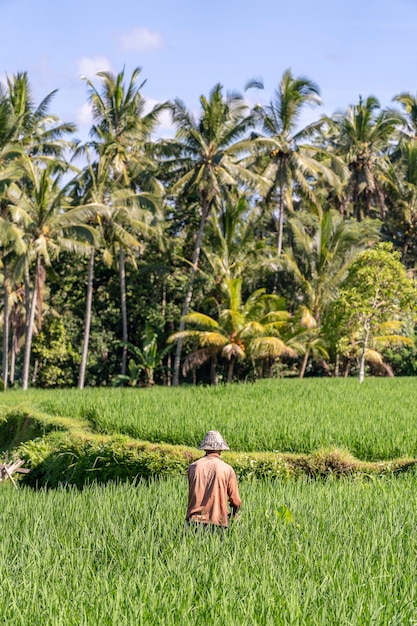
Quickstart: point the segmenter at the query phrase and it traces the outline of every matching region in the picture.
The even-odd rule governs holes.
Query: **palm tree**
[[[91,163],[88,149],[84,149],[88,162],[88,166],[69,184],[69,192],[73,206],[79,206],[83,205],[87,212],[85,216],[85,221],[94,227],[99,222],[99,208],[104,202],[105,192],[104,188],[106,180],[106,173],[103,174],[101,170],[102,163],[100,162],[94,167]],[[86,303],[82,351],[77,385],[79,389],[84,389],[89,344],[92,312],[94,273],[95,256],[97,241],[91,248],[89,259],[87,280]]]
[[[62,157],[65,149],[71,148],[73,144],[65,138],[68,133],[74,132],[75,126],[70,123],[62,123],[59,118],[49,113],[49,108],[56,91],[50,93],[36,107],[27,73],[23,72],[6,78],[6,88],[0,90],[0,193],[4,196],[6,186],[25,175],[24,168],[21,170],[19,158],[22,154],[30,155],[31,159],[42,159],[46,155],[58,159]],[[21,243],[18,243],[20,236],[17,232],[15,224],[10,223],[8,227],[7,203],[2,199],[0,212],[3,219],[2,228],[3,236],[8,228],[7,243],[7,262],[21,253]],[[3,376],[7,388],[8,324],[8,308],[7,301],[9,296],[11,273],[5,264],[5,276],[10,274],[4,282],[4,308],[5,324],[3,338],[4,349],[3,356]],[[17,249],[12,251],[10,236],[13,230]],[[25,292],[28,296],[28,285]]]
[[[270,182],[266,199],[267,205],[273,205],[273,214],[277,230],[277,255],[281,256],[283,245],[283,229],[286,211],[294,209],[294,186],[299,197],[304,197],[315,206],[320,206],[310,181],[321,174],[336,187],[339,183],[338,179],[327,165],[324,158],[329,159],[325,149],[308,142],[319,127],[320,121],[299,129],[298,127],[302,113],[306,106],[313,106],[322,104],[318,85],[306,77],[294,77],[288,68],[284,73],[273,98],[267,106],[256,105],[254,109],[262,134],[257,137],[253,143],[253,149],[257,160],[261,156],[262,175]],[[251,81],[246,88],[256,87],[263,88],[261,81]]]
[[[275,359],[285,354],[295,355],[295,350],[281,339],[281,330],[288,323],[290,315],[283,309],[283,300],[277,296],[265,294],[265,289],[259,289],[252,293],[244,303],[242,299],[242,278],[225,280],[224,285],[227,293],[227,307],[218,306],[218,320],[199,312],[189,313],[185,316],[184,323],[195,327],[195,329],[178,331],[169,337],[168,342],[183,340],[197,342],[199,348],[188,356],[183,367],[184,376],[191,367],[198,367],[211,358],[211,383],[217,384],[216,363],[219,354],[229,361],[227,382],[232,382],[235,362],[244,359],[249,355],[252,360],[261,359]]]
[[[15,164],[16,158],[22,151],[15,141],[16,137],[16,125],[7,93],[0,84],[0,220],[0,232],[1,262],[3,270],[3,361],[2,365],[3,387],[6,391],[8,384],[9,328],[9,302],[11,289],[9,272],[10,254],[14,245],[18,246],[21,241],[18,230],[7,219],[7,204],[4,198],[4,191],[8,183],[19,176],[20,172]]]
[[[63,207],[69,204],[65,197],[65,190],[60,187],[63,173],[61,167],[57,168],[54,159],[41,169],[30,157],[21,157],[21,165],[25,173],[25,184],[19,187],[16,183],[10,184],[6,193],[9,204],[8,208],[13,222],[24,231],[24,237],[27,248],[25,254],[20,257],[20,267],[29,274],[31,264],[35,264],[32,294],[27,318],[22,386],[26,391],[28,384],[31,348],[36,308],[38,304],[39,326],[42,319],[42,308],[43,288],[45,280],[45,266],[51,265],[52,259],[57,257],[62,249],[72,252],[88,253],[93,239],[91,231],[83,222],[84,215],[77,207],[64,212]]]
[[[384,223],[384,231],[395,244],[401,248],[402,262],[407,266],[412,266],[415,259],[417,243],[417,138],[411,138],[401,141],[383,179],[388,194],[387,201],[389,212]]]
[[[234,94],[223,97],[221,84],[216,84],[208,98],[200,96],[201,112],[198,120],[187,110],[183,102],[177,98],[171,105],[173,121],[177,127],[176,139],[166,143],[166,147],[174,156],[172,173],[176,176],[176,181],[171,189],[172,194],[178,197],[195,194],[198,199],[200,211],[200,221],[195,241],[188,286],[182,310],[179,332],[183,332],[186,318],[192,299],[194,280],[198,268],[203,235],[207,221],[213,210],[219,211],[225,198],[242,183],[257,188],[261,179],[238,161],[238,155],[247,147],[246,136],[253,123],[252,117],[248,113],[247,107],[240,95]],[[182,337],[178,340],[174,363],[173,385],[178,386],[182,346]]]
[[[389,207],[389,212],[384,225],[388,231],[388,236],[395,244],[401,246],[402,254],[402,262],[407,266],[412,265],[415,260],[417,225],[417,176],[416,172],[417,162],[417,98],[410,93],[404,92],[394,97],[393,100],[401,104],[405,113],[405,126],[402,130],[400,142],[393,154],[389,168],[384,179],[388,194],[387,203]]]
[[[224,281],[244,276],[246,286],[250,281],[250,276],[254,277],[261,264],[266,264],[268,251],[265,241],[258,238],[257,233],[258,227],[261,217],[261,213],[259,205],[251,203],[246,194],[240,194],[223,202],[220,212],[212,212],[207,223],[205,242],[202,248],[204,255],[208,262],[208,277],[214,280],[218,296]]]
[[[86,300],[86,309],[83,344],[78,383],[78,389],[84,389],[91,321],[95,257],[97,248],[102,254],[103,260],[108,267],[115,265],[121,274],[122,293],[125,293],[124,280],[124,265],[115,260],[120,260],[120,249],[126,250],[134,267],[138,253],[143,250],[143,243],[138,239],[138,235],[145,236],[155,232],[155,211],[151,211],[158,203],[158,198],[146,193],[137,194],[127,191],[111,189],[108,183],[108,161],[100,160],[95,163],[89,163],[82,173],[71,183],[72,205],[78,207],[79,213],[94,231],[95,237],[94,245],[91,247],[88,270]],[[89,152],[86,148],[85,153],[89,160]]]
[[[149,153],[149,147],[151,136],[156,127],[159,114],[165,105],[156,105],[149,113],[145,114],[146,101],[141,92],[145,82],[138,84],[141,68],[135,68],[127,85],[125,83],[124,69],[116,75],[109,72],[98,72],[97,76],[101,79],[101,88],[100,92],[88,79],[88,98],[92,108],[94,123],[90,132],[92,139],[89,146],[94,148],[103,164],[102,169],[107,172],[107,193],[117,190],[126,190],[151,192],[155,198],[157,192],[161,192],[161,188],[152,174],[156,174],[156,162]],[[123,352],[122,361],[122,375],[126,375],[127,359],[128,328],[125,279],[126,248],[124,244],[133,244],[137,249],[135,237],[129,238],[126,230],[123,238],[119,236],[118,261],[120,278]],[[129,211],[129,203],[126,199],[124,213],[126,218]],[[142,193],[142,203],[146,198]]]
[[[393,110],[380,110],[380,103],[374,96],[370,96],[364,101],[360,96],[358,105],[348,107],[346,111],[337,113],[331,118],[327,118],[330,146],[335,153],[345,160],[350,173],[346,183],[340,210],[343,215],[351,213],[359,221],[365,217],[371,217],[377,215],[385,216],[386,209],[382,179],[389,166],[389,151],[397,130],[404,124],[404,120],[400,114]]]
[[[395,96],[394,96],[393,100],[400,103],[405,111],[406,115],[405,122],[406,122],[405,133],[408,138],[412,138],[417,139],[417,97],[408,92],[403,92]]]
[[[32,94],[32,90],[26,71],[7,78],[7,97],[13,129],[13,141],[19,144],[31,158],[37,155],[62,156],[64,149],[71,148],[75,145],[65,139],[66,135],[73,133],[76,128],[74,124],[62,121],[57,117],[49,112],[50,105],[58,90],[50,92],[37,107]]]
[[[3,269],[3,290],[4,294],[3,301],[3,361],[2,365],[3,381],[3,389],[6,390],[8,386],[9,356],[9,335],[10,305],[14,299],[13,295],[17,289],[14,289],[16,283],[15,268],[17,261],[26,253],[27,245],[24,236],[24,231],[11,221],[7,211],[4,211],[3,215],[0,214],[0,239],[2,251],[2,255],[0,262]]]
[[[346,276],[349,266],[360,252],[379,238],[374,223],[365,220],[362,224],[344,220],[338,212],[330,210],[319,216],[298,214],[289,219],[292,237],[292,246],[284,250],[282,266],[294,277],[298,291],[296,298],[300,307],[298,313],[301,328],[305,328],[304,335],[305,350],[299,377],[303,377],[310,352],[315,349],[325,355],[321,341],[323,339],[321,326],[330,303],[337,297],[339,288]]]

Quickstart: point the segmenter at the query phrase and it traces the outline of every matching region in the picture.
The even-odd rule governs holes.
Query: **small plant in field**
[[[286,524],[290,524],[294,523],[294,516],[290,510],[286,505],[280,505],[274,512],[275,516],[277,520],[285,522]]]
[[[145,378],[144,382],[145,386],[151,386],[155,384],[154,377],[155,373],[160,367],[164,356],[174,347],[171,345],[162,349],[158,349],[158,335],[147,322],[141,348],[128,343],[127,346],[134,358],[130,359],[128,365],[129,375],[118,375],[114,380],[115,386],[120,385],[127,384],[134,387],[139,385],[142,372]]]

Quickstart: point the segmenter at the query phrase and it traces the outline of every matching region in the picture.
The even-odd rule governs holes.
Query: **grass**
[[[301,625],[412,624],[417,622],[417,603],[415,475],[369,481],[255,481],[240,484],[244,504],[240,521],[230,528],[223,541],[217,536],[185,533],[183,521],[186,503],[186,479],[174,478],[130,485],[90,486],[82,491],[61,489],[35,492],[21,487],[18,491],[5,487],[1,488],[0,540],[0,621],[9,625],[58,626],[112,625],[191,625],[210,622],[214,626]],[[286,506],[291,513],[286,521],[279,508]]]
[[[264,380],[254,384],[174,389],[161,388],[145,389],[98,389],[51,391],[10,392],[3,395],[2,402],[4,406],[14,406],[22,401],[50,414],[85,419],[100,433],[122,433],[138,439],[197,447],[206,431],[213,428],[220,431],[235,451],[274,451],[296,453],[309,453],[321,448],[343,448],[359,459],[374,461],[406,457],[417,457],[416,380],[412,378],[368,379],[360,386],[355,379]]]

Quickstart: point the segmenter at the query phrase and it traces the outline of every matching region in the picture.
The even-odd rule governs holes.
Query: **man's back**
[[[236,476],[233,468],[222,460],[219,453],[211,453],[191,464],[188,470],[189,493],[186,519],[190,521],[215,524],[222,526],[228,526],[228,500],[234,509],[238,509],[242,503],[239,495]]]

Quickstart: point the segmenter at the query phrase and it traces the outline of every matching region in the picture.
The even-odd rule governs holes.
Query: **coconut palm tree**
[[[307,106],[316,106],[322,103],[318,85],[306,77],[294,77],[288,68],[284,73],[273,98],[267,106],[256,105],[254,110],[260,129],[260,133],[253,142],[252,149],[257,160],[260,160],[263,176],[270,182],[266,198],[267,205],[271,207],[277,230],[277,255],[281,256],[283,245],[283,229],[286,212],[294,209],[294,191],[296,187],[298,197],[306,198],[313,206],[318,207],[319,203],[311,183],[313,179],[321,175],[334,186],[341,184],[338,178],[329,166],[338,164],[338,174],[343,172],[340,162],[333,160],[332,164],[327,162],[329,156],[321,146],[311,143],[311,138],[320,126],[321,121],[299,128],[301,115]],[[247,89],[252,87],[263,88],[263,83],[257,80],[248,83]]]
[[[206,235],[202,248],[204,256],[208,263],[208,270],[207,274],[215,283],[217,296],[219,296],[223,281],[244,276],[246,286],[253,279],[260,266],[267,263],[269,249],[264,241],[257,237],[258,226],[262,216],[259,205],[251,203],[248,198],[247,194],[241,193],[223,203],[220,212],[212,212],[207,223]]]
[[[392,99],[400,103],[404,111],[404,126],[401,130],[399,145],[394,151],[391,160],[390,166],[384,179],[385,185],[388,193],[387,202],[389,209],[384,225],[386,229],[388,238],[392,240],[396,246],[400,246],[402,253],[402,262],[408,267],[413,266],[416,260],[417,238],[417,177],[416,173],[417,161],[417,97],[408,92],[403,92]]]
[[[225,280],[224,286],[226,291],[227,303],[225,307],[219,305],[217,319],[201,313],[189,313],[185,316],[184,323],[195,328],[177,332],[169,337],[168,342],[185,341],[197,342],[199,349],[190,354],[185,361],[183,368],[184,376],[190,368],[200,366],[211,358],[211,383],[217,385],[216,363],[219,355],[229,360],[227,381],[232,382],[235,362],[249,357],[254,361],[258,359],[275,359],[285,354],[296,355],[295,349],[284,343],[281,337],[282,328],[288,323],[290,316],[283,308],[283,300],[277,296],[266,294],[264,289],[259,289],[252,293],[244,303],[242,299],[242,278]]]
[[[393,97],[393,101],[398,102],[401,104],[405,112],[405,121],[406,125],[404,130],[407,137],[417,139],[417,97],[408,92],[403,92]]]
[[[32,158],[38,155],[46,155],[60,157],[65,149],[73,148],[74,144],[65,138],[77,129],[73,123],[63,122],[56,116],[49,112],[50,105],[58,90],[51,91],[37,106],[34,100],[27,72],[22,72],[7,78],[7,99],[9,107],[9,114],[12,120],[13,134],[12,141],[18,143]]]
[[[9,271],[10,255],[13,245],[18,245],[21,241],[18,230],[7,219],[7,204],[4,198],[4,191],[8,183],[19,176],[20,172],[15,163],[17,156],[21,153],[21,149],[15,141],[16,137],[16,125],[12,113],[11,105],[6,91],[0,84],[0,220],[0,242],[1,256],[0,260],[3,271],[3,361],[2,365],[3,389],[7,390],[8,380],[9,332],[9,302],[11,289]]]
[[[27,73],[23,72],[6,78],[6,87],[0,90],[0,194],[4,195],[4,190],[11,182],[25,176],[25,168],[21,168],[20,158],[22,154],[30,155],[32,160],[48,157],[62,158],[65,150],[74,146],[65,137],[76,129],[72,123],[63,123],[48,111],[56,90],[50,93],[36,107]],[[3,237],[9,231],[7,235],[7,250],[4,262],[9,261],[21,253],[20,235],[16,232],[16,225],[11,222],[8,227],[7,201],[2,200],[0,212],[3,219],[2,228]],[[4,271],[7,276],[4,282],[4,308],[5,324],[3,338],[4,347],[3,354],[3,374],[7,388],[8,325],[6,321],[8,314],[7,301],[11,287],[10,282],[12,274],[6,264]],[[12,251],[10,235],[14,231],[16,250]],[[29,288],[27,284],[26,289],[27,296]]]
[[[346,111],[334,114],[332,118],[327,118],[328,132],[327,138],[331,150],[345,160],[350,173],[346,182],[340,209],[342,215],[351,214],[359,221],[365,217],[385,216],[386,207],[382,180],[389,167],[390,161],[389,157],[390,149],[398,131],[404,124],[404,120],[400,113],[393,110],[381,110],[379,101],[373,96],[369,96],[365,101],[360,96],[358,105],[348,107]]]
[[[0,216],[0,242],[2,254],[0,260],[0,266],[3,270],[3,291],[4,295],[3,300],[3,361],[2,365],[3,381],[3,389],[6,390],[8,386],[8,380],[9,364],[8,360],[9,354],[9,334],[10,306],[15,299],[16,285],[15,266],[19,259],[26,253],[27,245],[24,236],[24,230],[15,224],[10,217],[5,209]]]
[[[120,264],[120,248],[125,249],[131,262],[136,267],[137,254],[143,250],[143,242],[138,239],[156,232],[157,208],[159,198],[147,193],[137,193],[110,188],[108,178],[108,161],[101,159],[94,163],[89,162],[81,174],[70,183],[72,204],[77,207],[85,222],[94,229],[95,241],[90,251],[88,271],[86,299],[86,309],[83,344],[78,383],[80,389],[84,388],[91,320],[95,258],[97,249],[102,256],[104,263],[109,267],[114,266],[119,270],[122,293],[125,293],[124,264]],[[89,150],[85,149],[85,154],[89,161]],[[125,321],[127,329],[127,319]]]
[[[416,261],[417,241],[417,138],[408,138],[401,141],[383,178],[384,186],[387,192],[387,205],[389,210],[383,226],[385,236],[401,249],[402,261],[407,267],[412,267]]]
[[[346,276],[349,267],[359,253],[378,239],[377,224],[367,221],[360,223],[344,220],[338,212],[331,210],[319,216],[296,214],[289,221],[292,238],[292,246],[285,249],[283,254],[282,265],[294,278],[297,291],[296,299],[299,303],[298,315],[301,328],[305,328],[304,337],[305,350],[300,372],[301,378],[304,374],[310,352],[315,349],[325,355],[321,341],[323,337],[321,327],[327,310],[331,302],[337,297],[339,288]]]
[[[185,321],[192,299],[194,280],[198,268],[203,236],[207,221],[212,211],[220,211],[224,199],[241,184],[254,188],[259,187],[261,179],[238,161],[238,157],[247,146],[247,135],[253,124],[252,118],[248,113],[248,108],[239,94],[230,94],[224,97],[221,84],[216,84],[208,97],[200,96],[201,113],[197,120],[180,99],[176,99],[171,105],[172,117],[177,130],[175,139],[165,143],[166,151],[175,157],[171,160],[172,174],[176,179],[171,189],[173,195],[180,198],[192,194],[196,195],[200,210],[199,228],[196,234],[188,286],[182,310],[179,332],[184,330]],[[179,337],[174,363],[173,385],[178,386],[183,338]]]
[[[150,140],[158,122],[158,116],[164,107],[163,103],[154,107],[145,114],[146,100],[141,92],[145,82],[138,84],[141,68],[135,68],[128,83],[125,83],[124,69],[116,75],[109,72],[98,72],[97,76],[101,81],[101,89],[96,88],[92,81],[87,80],[88,90],[88,99],[91,104],[94,122],[90,132],[91,140],[88,145],[96,151],[101,162],[101,170],[107,172],[106,193],[129,189],[133,192],[150,192],[154,198],[162,193],[162,188],[156,180],[157,165],[150,152]],[[122,375],[126,375],[127,359],[128,329],[125,276],[126,246],[132,244],[137,250],[136,237],[128,237],[128,232],[125,228],[125,235],[119,232],[118,261],[120,278],[123,352],[122,361]],[[125,200],[125,207],[122,213],[125,227],[129,205],[133,211],[137,202]],[[145,197],[142,193],[141,202],[145,202]]]
[[[84,213],[77,208],[65,211],[63,207],[68,206],[64,190],[60,185],[63,174],[62,167],[57,168],[54,159],[41,169],[30,157],[21,157],[21,166],[25,174],[25,184],[19,186],[14,182],[7,187],[6,195],[9,203],[8,208],[13,223],[23,230],[27,250],[20,258],[16,269],[29,273],[31,266],[34,265],[33,286],[26,326],[25,349],[22,382],[23,389],[27,390],[28,384],[31,348],[36,308],[38,308],[39,326],[42,319],[42,308],[43,288],[45,280],[45,266],[49,266],[62,250],[79,253],[89,253],[93,239],[91,230],[83,223]]]

